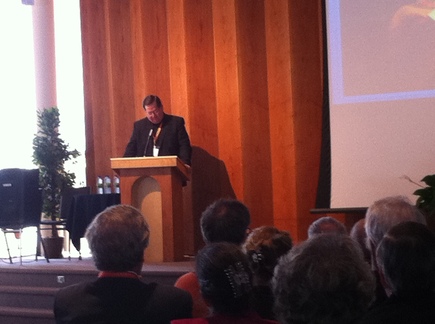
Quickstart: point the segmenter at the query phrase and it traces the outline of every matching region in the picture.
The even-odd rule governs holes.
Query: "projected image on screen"
[[[435,1],[429,0],[368,1],[356,0],[330,0],[328,4],[328,39],[330,60],[334,67],[331,81],[335,86],[334,100],[341,102],[381,100],[394,100],[398,98],[423,98],[435,95]]]
[[[325,0],[328,65],[331,169],[331,208],[368,207],[374,200],[391,195],[405,195],[414,200],[413,192],[418,189],[416,185],[405,180],[405,175],[418,183],[426,174],[435,174],[435,0]]]

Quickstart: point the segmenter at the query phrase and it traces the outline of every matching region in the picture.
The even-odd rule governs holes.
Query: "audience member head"
[[[292,247],[292,240],[289,233],[285,231],[282,231],[272,226],[262,226],[254,229],[248,236],[243,247],[246,254],[247,254],[251,270],[253,271],[255,284],[268,284],[273,275],[274,269],[280,257],[288,252]]]
[[[372,255],[372,263],[374,263],[376,249],[383,237],[388,231],[392,227],[402,222],[409,221],[426,224],[426,221],[424,216],[415,205],[411,204],[410,200],[403,196],[391,196],[375,201],[367,210],[365,218],[365,225],[367,237],[367,243]]]
[[[391,228],[380,242],[376,252],[376,257],[380,274],[387,292],[397,295],[410,293],[435,292],[435,235],[425,225],[414,222],[403,222]]]
[[[318,219],[311,224],[308,229],[308,238],[311,238],[317,235],[322,234],[347,234],[346,228],[345,228],[344,224],[343,224],[334,218],[329,216],[325,216]]]
[[[364,257],[366,261],[370,263],[371,261],[371,255],[369,249],[368,251],[367,242],[367,237],[365,227],[365,218],[358,220],[352,227],[350,232],[349,235],[353,240],[357,242],[363,252]]]
[[[361,250],[353,240],[347,235],[324,234],[316,236],[292,248],[288,254],[281,258],[275,270],[273,281],[273,286],[275,298],[275,313],[280,323],[315,323],[332,324],[351,323],[365,312],[374,296],[375,282],[368,263],[364,261]]]
[[[144,217],[138,209],[128,205],[116,205],[107,208],[96,216],[87,229],[85,236],[89,243],[90,250],[97,269],[104,271],[112,271],[116,272],[140,270],[144,259],[144,251],[148,244],[150,234],[148,225]]]
[[[202,214],[200,222],[202,234],[205,243],[220,242],[228,242],[240,245],[243,243],[246,238],[249,229],[250,219],[250,213],[247,207],[239,201],[234,199],[219,199],[208,206]]]
[[[211,307],[214,314],[241,315],[250,311],[251,307],[252,288],[251,283],[251,274],[246,256],[241,250],[239,246],[231,243],[222,242],[208,244],[202,249],[198,253],[196,257],[196,271],[200,286],[201,293],[204,299]]]

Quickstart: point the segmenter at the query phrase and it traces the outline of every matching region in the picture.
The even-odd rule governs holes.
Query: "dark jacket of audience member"
[[[196,271],[199,281],[201,293],[205,301],[210,305],[212,313],[206,318],[199,318],[183,320],[175,320],[170,323],[174,324],[205,323],[228,324],[232,323],[255,324],[267,324],[276,322],[263,319],[252,310],[252,274],[250,270],[247,258],[238,245],[225,242],[218,243],[209,243],[203,249],[199,251],[196,257]]]
[[[204,210],[201,216],[200,223],[203,239],[206,244],[216,242],[227,242],[239,245],[245,241],[249,229],[250,221],[250,213],[247,207],[240,201],[233,199],[226,199],[222,198],[215,201]],[[206,317],[209,313],[209,309],[207,305],[204,301],[200,293],[198,278],[195,272],[189,272],[180,277],[176,282],[174,286],[189,292],[193,299],[193,317]]]
[[[403,324],[415,323],[424,324],[435,323],[435,236],[425,225],[413,222],[405,222],[392,227],[381,241],[376,253],[379,271],[385,288],[389,296],[388,300],[372,308],[360,323],[374,324],[386,323]]]
[[[261,226],[253,230],[248,236],[243,246],[243,248],[248,257],[249,264],[253,274],[253,306],[256,311],[262,318],[271,319],[276,319],[273,310],[273,306],[274,300],[271,285],[271,280],[273,276],[274,269],[280,257],[286,254],[292,247],[292,240],[289,233],[272,226]]]
[[[374,294],[375,282],[368,264],[364,261],[361,250],[349,236],[332,234],[322,234],[314,237],[292,248],[286,256],[282,257],[275,270],[273,281],[273,286],[275,298],[275,312],[280,324],[310,324],[314,323],[331,324],[347,324],[352,323],[366,312]]]
[[[144,258],[144,251],[148,244],[149,238],[149,230],[148,225],[140,211],[133,207],[125,205],[116,205],[108,208],[99,214],[88,227],[86,235],[95,264],[100,273],[96,281],[80,283],[60,289],[55,297],[54,308],[56,323],[117,323],[148,323],[152,324],[169,323],[171,319],[191,317],[192,299],[188,293],[180,289],[170,286],[165,286],[154,283],[148,284],[141,281],[140,276]]]

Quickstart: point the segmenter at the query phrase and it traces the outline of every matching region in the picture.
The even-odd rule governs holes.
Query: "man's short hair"
[[[107,208],[99,214],[95,218],[88,227],[85,236],[89,243],[90,250],[97,269],[104,271],[127,271],[131,270],[139,264],[144,261],[144,250],[148,245],[150,232],[148,225],[144,217],[138,209],[128,205],[116,205]]]
[[[407,221],[411,221],[423,224],[427,224],[424,216],[415,205],[411,204],[410,200],[404,196],[391,196],[375,201],[368,209],[365,218],[365,226],[368,240],[369,240],[374,248],[376,248],[384,236],[388,231],[391,228],[395,225]]]
[[[375,282],[368,263],[364,261],[361,250],[348,235],[324,234],[316,236],[297,245],[286,255],[281,258],[275,270],[273,281],[273,288],[275,299],[275,313],[280,323],[311,323],[338,324],[351,323],[365,312],[374,296]]]
[[[246,238],[250,222],[250,213],[247,207],[239,201],[234,199],[218,199],[206,208],[202,214],[200,221],[200,224],[203,238],[205,243],[220,242],[228,242],[240,245],[243,243]]]
[[[334,218],[329,216],[325,216],[318,219],[311,224],[308,229],[308,237],[311,238],[317,235],[322,234],[328,233],[333,234],[341,234],[346,235],[347,231],[343,223],[340,222]]]
[[[384,275],[386,281],[393,294],[399,295],[403,293],[418,292],[416,293],[427,292],[433,293],[435,289],[435,235],[425,225],[414,222],[403,222],[391,228],[381,241],[377,249],[376,254],[379,269]]]
[[[149,95],[145,97],[143,101],[143,105],[142,105],[145,110],[145,107],[151,105],[155,103],[157,108],[161,108],[162,107],[162,103],[160,98],[158,96],[154,95]]]

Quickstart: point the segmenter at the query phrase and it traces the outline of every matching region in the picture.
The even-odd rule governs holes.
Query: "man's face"
[[[156,103],[153,103],[153,104],[145,106],[145,110],[147,118],[154,124],[159,124],[162,120],[164,116],[163,109],[163,107],[157,107]]]

